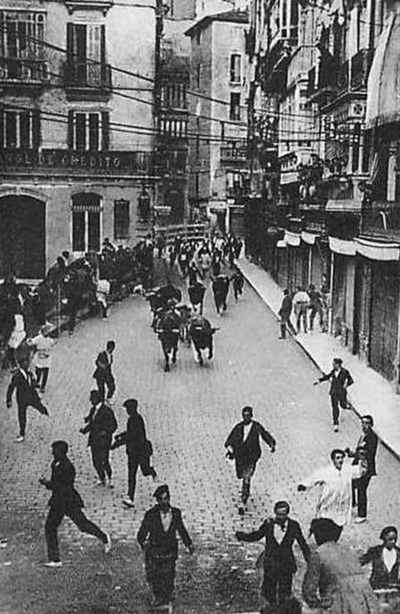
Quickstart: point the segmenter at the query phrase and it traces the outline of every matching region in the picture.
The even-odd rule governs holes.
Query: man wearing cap
[[[98,390],[92,390],[90,394],[91,408],[89,414],[85,419],[86,425],[79,430],[83,434],[89,434],[88,441],[88,445],[91,449],[93,465],[99,477],[98,485],[105,486],[107,477],[109,487],[113,489],[112,476],[112,471],[109,459],[109,454],[111,447],[112,436],[117,428],[117,422],[113,410],[102,400],[101,395]]]
[[[19,360],[19,368],[15,372],[7,389],[6,398],[6,404],[9,409],[12,404],[12,397],[15,390],[18,409],[19,435],[15,440],[19,443],[23,442],[25,438],[25,434],[27,419],[27,408],[30,406],[36,409],[40,414],[48,416],[48,410],[43,404],[36,390],[36,380],[33,376],[29,368],[29,359],[24,357]]]
[[[147,439],[145,425],[143,418],[137,411],[138,403],[136,399],[127,399],[123,405],[128,413],[127,427],[126,431],[115,436],[115,440],[110,449],[114,449],[122,445],[126,445],[126,451],[128,463],[128,491],[127,495],[123,500],[123,504],[128,507],[134,507],[134,499],[136,487],[136,478],[139,465],[144,476],[152,476],[155,480],[157,476],[155,469],[150,465],[150,458],[152,454],[152,447],[151,442]]]
[[[51,465],[51,479],[40,478],[39,483],[45,486],[52,494],[48,504],[50,508],[46,519],[45,532],[49,561],[44,566],[55,568],[62,566],[59,553],[57,530],[65,515],[69,517],[81,531],[96,537],[104,544],[104,550],[107,554],[111,548],[111,540],[109,535],[92,522],[88,520],[82,510],[84,503],[78,492],[74,489],[74,484],[76,472],[74,466],[68,457],[68,444],[64,441],[54,441],[51,447],[54,459]]]
[[[157,499],[157,504],[146,512],[136,538],[145,554],[146,578],[150,585],[155,598],[155,607],[170,604],[174,587],[176,562],[178,555],[178,546],[177,533],[190,553],[194,553],[194,546],[183,522],[180,509],[171,506],[169,489],[167,485],[162,485],[156,489],[153,496]]]

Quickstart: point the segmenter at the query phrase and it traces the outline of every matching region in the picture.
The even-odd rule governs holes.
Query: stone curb
[[[264,303],[274,316],[277,321],[279,321],[279,317],[277,313],[265,297],[263,297],[256,284],[247,276],[246,272],[242,269],[240,261],[236,260],[236,265],[252,288],[263,303]],[[312,354],[303,344],[302,341],[288,331],[290,336],[297,344],[318,369],[322,373],[322,369],[316,358]],[[376,433],[379,440],[386,449],[400,462],[400,453],[395,450],[382,436]],[[351,394],[349,391],[348,395],[350,408],[359,419],[364,414],[357,410],[357,409],[351,401]]]

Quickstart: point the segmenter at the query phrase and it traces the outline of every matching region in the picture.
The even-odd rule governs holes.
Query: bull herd
[[[165,286],[153,290],[145,295],[149,302],[152,315],[152,327],[160,341],[164,358],[164,371],[170,371],[170,365],[176,364],[178,351],[179,341],[194,349],[195,357],[201,367],[204,363],[203,352],[207,352],[206,358],[210,361],[213,357],[213,336],[218,329],[212,327],[209,321],[200,314],[194,313],[188,305],[182,303],[182,294],[180,290],[168,282]]]

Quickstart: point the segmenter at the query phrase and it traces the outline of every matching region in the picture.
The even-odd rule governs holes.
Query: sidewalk
[[[349,388],[348,397],[354,411],[358,415],[369,414],[373,416],[375,424],[374,429],[381,441],[400,459],[400,395],[396,394],[388,381],[371,368],[367,366],[331,335],[315,331],[307,334],[302,333],[293,338],[322,372],[330,371],[333,357],[340,356],[356,382]],[[246,258],[242,258],[235,262],[249,283],[260,297],[277,317],[282,298],[282,290],[269,274],[259,266],[251,263]],[[277,325],[277,336],[279,330]]]

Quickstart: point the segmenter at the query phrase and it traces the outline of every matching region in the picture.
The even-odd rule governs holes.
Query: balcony
[[[303,229],[304,231],[320,235],[325,235],[327,231],[325,204],[308,202],[302,202],[300,205],[300,211],[303,222]]]
[[[165,177],[184,177],[186,174],[186,169],[188,154],[187,148],[184,149],[168,150],[159,149],[157,153],[157,165],[158,174]]]
[[[112,82],[111,71],[111,66],[108,64],[102,64],[90,62],[84,62],[66,61],[64,68],[64,81],[67,92],[67,97],[71,100],[82,99],[97,100],[107,98],[111,95]]]
[[[366,92],[368,76],[372,58],[370,50],[362,49],[350,59],[341,64],[338,68],[336,86],[338,96],[348,92]]]
[[[400,202],[375,202],[369,207],[362,208],[360,235],[364,237],[371,237],[391,241],[400,241]]]
[[[312,67],[308,72],[308,78],[307,97],[310,102],[318,102],[325,104],[333,93],[336,84],[337,76],[337,62],[335,58],[328,53],[323,54],[317,66]]]
[[[247,156],[248,154],[246,146],[236,147],[225,146],[221,146],[220,151],[220,157],[221,163],[226,164],[232,164],[236,165],[238,164],[242,165],[247,162]]]
[[[8,86],[14,88],[19,86],[24,88],[41,87],[48,79],[48,71],[47,62],[42,59],[11,59],[4,57],[0,57],[0,85],[4,87]]]

